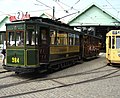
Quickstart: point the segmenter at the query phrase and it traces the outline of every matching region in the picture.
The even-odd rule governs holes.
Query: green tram
[[[31,17],[30,19],[22,20],[23,21],[18,21],[6,24],[6,63],[2,65],[6,70],[13,71],[16,73],[27,72],[42,71],[46,71],[46,70],[63,68],[69,65],[71,65],[78,61],[82,59],[82,35],[80,32],[73,30],[74,29],[66,24],[60,22],[45,18],[35,17]]]
[[[85,34],[81,32],[75,31],[73,28],[66,24],[62,23],[61,22],[45,18],[37,17],[30,17],[30,19],[21,20],[6,24],[6,62],[7,63],[3,64],[4,69],[11,71],[13,71],[18,74],[19,73],[37,72],[40,71],[40,72],[52,70],[56,70],[72,65],[85,59],[96,57],[99,55],[100,45],[100,38],[96,37],[92,35]]]

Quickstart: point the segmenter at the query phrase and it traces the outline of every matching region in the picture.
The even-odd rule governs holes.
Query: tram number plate
[[[12,63],[19,63],[19,58],[15,57],[12,57]]]

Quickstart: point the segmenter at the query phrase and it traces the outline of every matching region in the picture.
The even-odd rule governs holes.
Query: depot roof
[[[112,26],[119,25],[119,23],[120,19],[117,18],[113,15],[102,9],[102,8],[95,4],[92,4],[89,6],[76,16],[71,19],[68,23],[69,25],[74,26]]]

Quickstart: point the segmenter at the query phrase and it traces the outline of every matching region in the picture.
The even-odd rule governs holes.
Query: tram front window
[[[116,36],[116,48],[119,49],[120,49],[120,36]]]
[[[10,46],[23,46],[24,44],[24,32],[22,31],[8,31],[8,36],[7,45]]]

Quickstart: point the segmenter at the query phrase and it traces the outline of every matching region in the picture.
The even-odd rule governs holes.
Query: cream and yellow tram
[[[106,35],[106,57],[108,65],[110,65],[114,63],[119,64],[120,64],[120,30],[113,30],[109,31]]]

